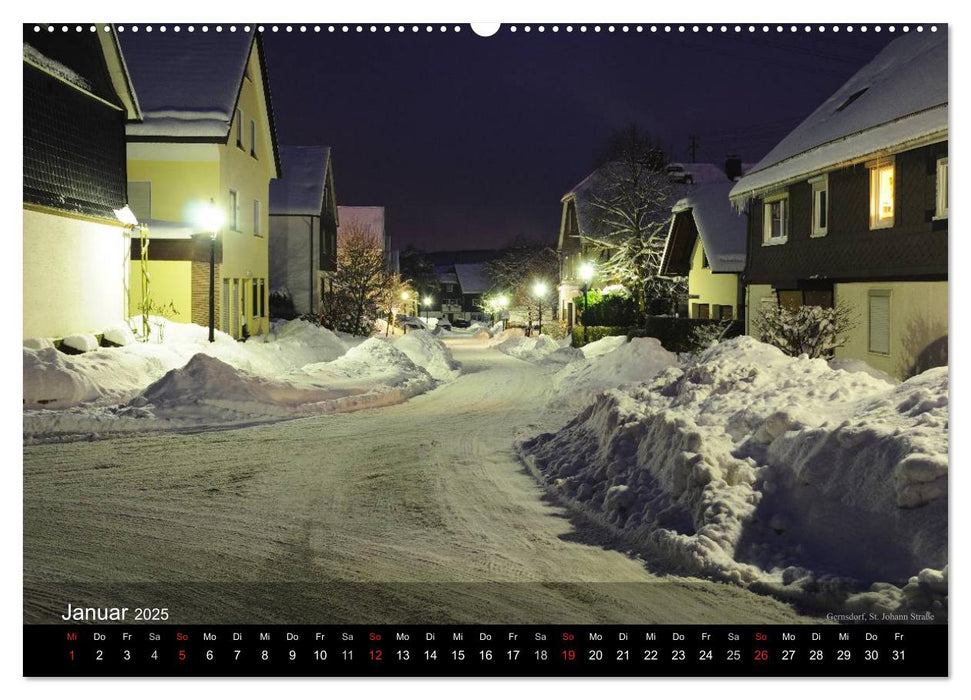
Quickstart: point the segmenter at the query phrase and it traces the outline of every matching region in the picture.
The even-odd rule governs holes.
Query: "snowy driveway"
[[[789,607],[736,587],[693,579],[654,576],[641,562],[622,553],[587,544],[561,509],[545,500],[543,490],[523,468],[512,447],[515,440],[557,427],[542,411],[550,370],[509,357],[475,339],[449,341],[464,373],[458,379],[400,405],[232,430],[158,434],[101,441],[24,447],[24,514],[25,622],[50,622],[68,603],[165,606],[175,622],[403,622],[536,623],[557,621],[650,623],[795,621]]]

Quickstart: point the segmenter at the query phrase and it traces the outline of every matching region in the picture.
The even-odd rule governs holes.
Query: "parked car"
[[[467,320],[457,319],[452,321],[452,326],[459,328],[468,328],[472,324]]]

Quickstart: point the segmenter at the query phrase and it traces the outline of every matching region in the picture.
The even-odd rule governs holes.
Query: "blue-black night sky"
[[[377,33],[297,33],[264,34],[278,138],[285,145],[331,145],[338,201],[341,205],[384,205],[395,248],[414,246],[428,250],[498,248],[517,238],[556,244],[562,195],[587,175],[610,132],[635,121],[659,141],[672,161],[689,161],[689,136],[699,137],[696,161],[722,164],[730,152],[753,164],[895,36],[887,32],[792,32],[748,33],[698,33],[614,31],[536,31],[511,33],[505,25],[495,37],[477,37],[466,24],[459,33],[434,31],[384,33],[382,24]]]

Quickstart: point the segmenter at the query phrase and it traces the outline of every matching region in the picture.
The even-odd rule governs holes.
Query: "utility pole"
[[[695,135],[691,135],[689,138],[689,147],[691,162],[694,163],[696,162],[696,152],[700,144],[699,138]]]

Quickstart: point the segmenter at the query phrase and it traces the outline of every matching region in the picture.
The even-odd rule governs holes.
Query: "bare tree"
[[[392,273],[385,273],[377,299],[378,312],[387,320],[386,336],[394,324],[396,312],[407,314],[416,309],[417,296],[409,280],[403,280],[400,274]]]
[[[377,237],[370,227],[351,222],[341,230],[337,252],[337,266],[333,280],[333,293],[323,297],[322,314],[334,329],[358,335],[369,335],[377,317],[379,304],[386,279],[384,253]]]
[[[507,248],[502,256],[486,263],[487,273],[494,282],[496,290],[501,290],[509,299],[510,309],[518,310],[525,316],[531,314],[535,319],[538,315],[539,300],[535,297],[533,287],[536,282],[541,281],[547,283],[548,291],[544,301],[544,310],[549,306],[548,318],[552,319],[557,309],[557,298],[554,290],[559,268],[558,256],[555,250],[547,246],[523,244]]]
[[[610,137],[602,155],[588,197],[593,211],[592,228],[583,238],[597,262],[599,277],[624,285],[632,293],[641,314],[668,312],[679,294],[683,293],[684,282],[665,279],[658,276],[665,245],[672,205],[683,191],[665,173],[666,159],[658,146],[634,124]]]

